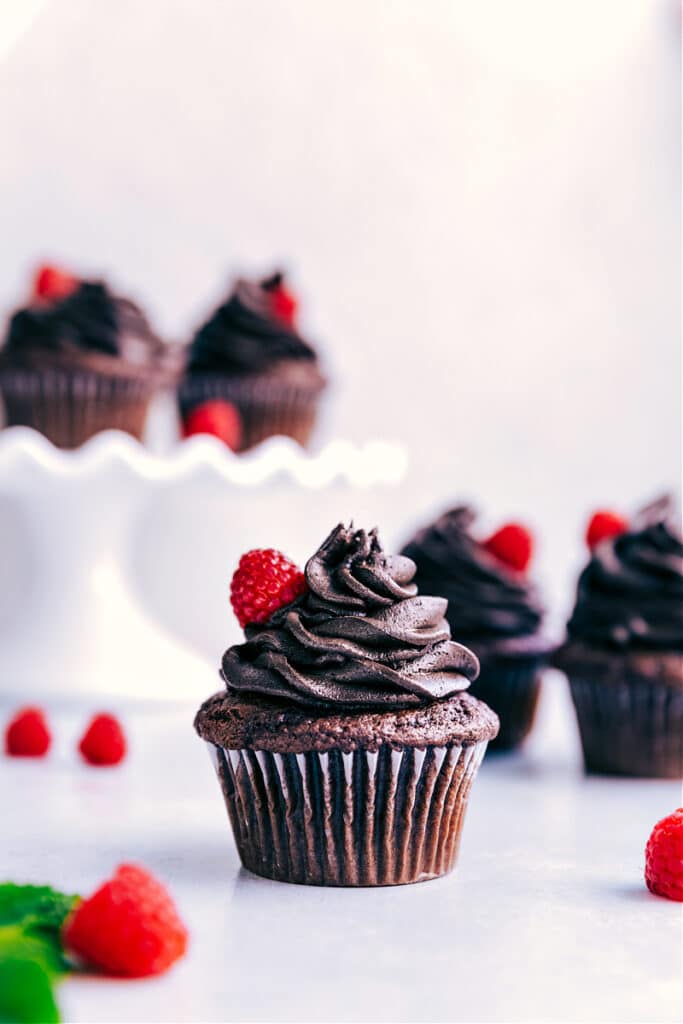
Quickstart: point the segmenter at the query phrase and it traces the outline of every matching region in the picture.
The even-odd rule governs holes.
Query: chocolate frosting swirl
[[[636,518],[631,529],[615,538],[607,539],[597,545],[588,564],[579,578],[576,603],[568,627],[569,638],[597,646],[620,649],[683,650],[683,539],[674,522],[673,502],[668,496],[643,509]]]
[[[229,690],[259,693],[304,705],[395,709],[415,706],[449,697],[465,688],[476,678],[479,668],[477,657],[466,647],[453,641],[445,618],[446,602],[443,598],[419,596],[414,581],[415,565],[409,558],[384,554],[376,533],[338,525],[306,565],[305,574],[309,590],[301,598],[277,611],[265,625],[246,627],[247,643],[230,648],[223,657],[222,675]]]
[[[282,275],[277,274],[258,283],[240,279],[225,303],[220,306],[198,332],[191,345],[188,368],[192,372],[209,372],[216,371],[240,374],[258,373],[284,360],[316,362],[316,353],[308,343],[304,341],[295,328],[273,314],[271,292],[281,284]]]
[[[83,281],[71,294],[56,302],[36,304],[18,311],[12,316],[3,353],[4,360],[14,365],[30,364],[38,351],[65,354],[76,352],[93,352],[122,358],[133,365],[144,365],[158,361],[164,355],[166,348],[151,328],[140,308],[132,301],[112,294],[104,283]]]
[[[484,548],[469,532],[477,516],[468,506],[458,506],[445,513],[433,523],[420,531],[402,552],[417,564],[416,581],[419,587],[442,596],[448,600],[448,620],[463,641],[477,650],[512,642],[517,638],[531,636],[538,631],[544,615],[535,587],[519,573],[505,566]]]

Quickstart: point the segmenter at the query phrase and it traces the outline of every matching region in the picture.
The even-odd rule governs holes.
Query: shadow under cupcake
[[[451,639],[443,599],[419,595],[413,579],[416,566],[406,557],[385,555],[375,534],[339,525],[307,563],[304,576],[277,551],[256,551],[244,556],[232,582],[233,605],[246,632],[246,642],[226,651],[221,668],[226,690],[205,701],[195,718],[196,731],[209,745],[243,866],[261,876],[294,883],[341,886],[395,885],[427,880],[447,873],[455,863],[470,789],[488,742],[497,733],[498,719],[486,705],[464,692],[479,670],[474,653]]]
[[[631,525],[611,512],[596,512],[589,525],[586,537],[593,554],[579,579],[575,606],[568,624],[568,639],[553,660],[567,675],[578,720],[586,770],[595,773],[668,778],[683,778],[683,540],[675,523],[673,502],[667,497],[641,510]]]
[[[190,345],[186,371],[178,390],[180,413],[184,425],[199,408],[215,409],[218,402],[237,411],[240,423],[239,435],[234,446],[238,451],[248,450],[270,436],[285,434],[306,447],[314,428],[320,396],[326,385],[315,351],[301,336],[295,326],[297,303],[286,288],[281,273],[259,282],[238,280],[227,299],[198,331]]]
[[[508,750],[520,746],[532,728],[540,693],[541,673],[555,645],[543,631],[543,610],[537,590],[525,575],[532,556],[532,540],[529,532],[517,524],[507,524],[486,540],[478,540],[471,531],[477,517],[471,508],[458,505],[418,532],[402,551],[417,564],[416,581],[420,589],[446,598],[448,602],[447,618],[454,633],[476,653],[481,665],[480,674],[472,689],[474,694],[491,706],[500,718],[500,731],[491,745],[492,750]]]
[[[4,345],[0,353],[0,385],[7,426],[21,425],[36,428],[58,447],[75,448],[103,429],[120,429],[141,440],[151,399],[157,391],[172,384],[177,376],[168,347],[155,335],[140,308],[133,302],[113,294],[102,281],[82,281],[53,267],[43,267],[37,273],[31,302],[12,316]]]

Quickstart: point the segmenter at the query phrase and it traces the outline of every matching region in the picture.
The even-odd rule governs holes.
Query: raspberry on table
[[[207,434],[218,438],[234,451],[238,450],[241,442],[242,432],[241,418],[238,409],[232,403],[221,400],[212,400],[201,404],[190,411],[185,418],[183,425],[183,432],[185,437],[201,434]]]
[[[145,869],[129,863],[118,867],[113,877],[102,885],[93,895],[79,903],[66,922],[62,933],[65,946],[84,961],[110,974],[131,977],[140,977],[161,974],[186,952],[188,933],[167,890]]]
[[[504,564],[519,572],[524,572],[530,563],[533,551],[533,539],[531,533],[522,525],[515,523],[510,523],[503,526],[483,542],[483,547],[491,554]]]
[[[683,808],[679,808],[671,814],[658,822],[654,827],[647,843],[645,853],[645,879],[648,889],[655,894],[676,901],[683,901]]]
[[[121,725],[113,715],[106,713],[101,713],[94,716],[79,743],[79,750],[83,758],[92,765],[105,766],[111,766],[120,763],[126,755],[127,747],[125,736]]]
[[[279,609],[291,603],[307,591],[307,586],[304,575],[295,564],[280,552],[274,549],[254,549],[243,555],[233,576],[230,590],[232,607],[241,626],[264,623]]]
[[[5,733],[5,750],[8,755],[20,757],[42,757],[46,755],[51,745],[52,739],[44,713],[40,708],[31,706],[19,709],[9,723]]]
[[[591,550],[604,540],[616,537],[627,531],[628,527],[628,521],[620,515],[614,512],[606,510],[599,510],[594,513],[587,526],[585,539],[588,546]]]

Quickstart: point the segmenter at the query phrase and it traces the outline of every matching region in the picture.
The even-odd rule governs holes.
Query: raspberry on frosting
[[[617,513],[607,510],[599,510],[594,513],[589,522],[586,531],[586,543],[591,550],[604,540],[619,536],[628,530],[628,520]]]
[[[295,327],[298,301],[284,284],[284,275],[279,272],[262,282],[262,286],[269,294],[272,312],[275,317],[285,324],[291,327]]]
[[[243,555],[231,583],[231,603],[241,626],[266,622],[275,611],[292,602],[306,591],[306,582],[303,574],[295,564],[280,552],[274,549],[254,549]]]
[[[56,302],[69,296],[79,287],[79,279],[67,272],[55,266],[46,264],[38,268],[35,274],[33,284],[33,298],[50,302]]]
[[[523,572],[528,568],[532,557],[533,549],[533,539],[531,533],[523,526],[517,523],[509,523],[501,527],[482,543],[483,547],[498,560],[516,571]]]

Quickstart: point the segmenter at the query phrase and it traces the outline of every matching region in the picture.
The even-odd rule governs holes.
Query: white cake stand
[[[286,438],[271,439],[251,454],[237,457],[212,437],[195,437],[178,445],[169,456],[155,456],[130,436],[114,431],[102,433],[74,452],[60,451],[32,429],[17,427],[0,432],[0,513],[4,509],[11,527],[4,527],[5,590],[0,601],[0,698],[50,701],[101,697],[180,701],[197,700],[217,686],[214,651],[193,649],[178,629],[168,630],[137,595],[135,563],[164,527],[166,501],[172,519],[172,493],[187,499],[199,510],[209,494],[218,494],[232,512],[229,518],[235,554],[245,549],[239,525],[250,521],[249,502],[277,485],[279,503],[284,491],[300,499],[302,491],[312,494],[341,482],[348,491],[399,481],[405,469],[404,452],[392,445],[373,443],[361,448],[337,441],[312,457]],[[154,522],[145,521],[145,511],[154,500],[158,509]]]

